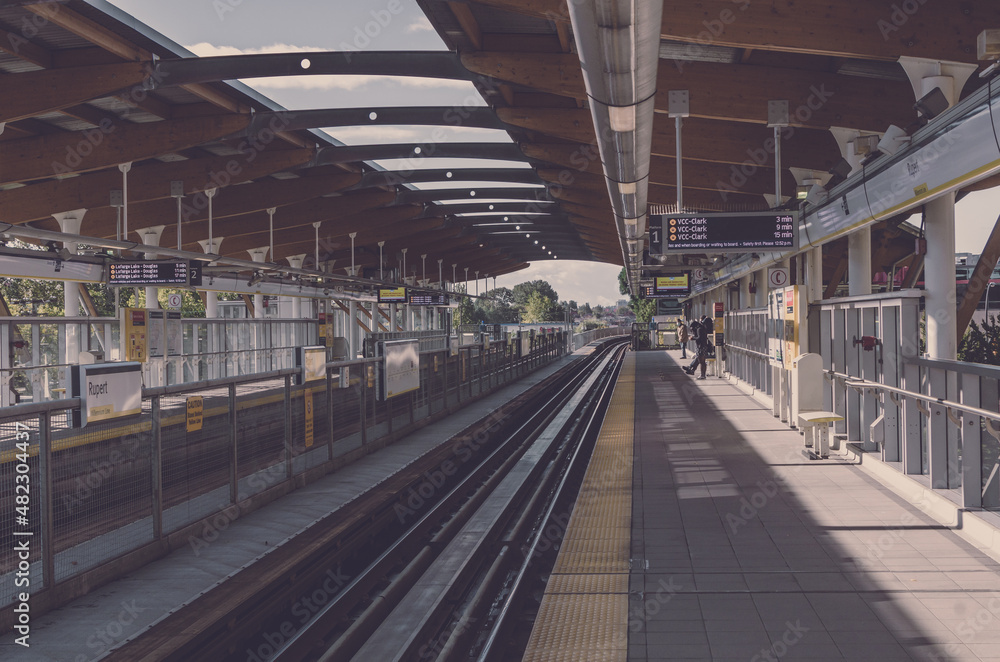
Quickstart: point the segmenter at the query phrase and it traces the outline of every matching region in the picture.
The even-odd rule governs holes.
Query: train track
[[[528,565],[537,572],[543,566],[532,552],[561,489],[572,485],[591,429],[616,373],[616,358],[625,347],[620,343],[606,343],[600,352],[568,366],[307,529],[213,589],[201,595],[111,653],[111,660],[244,660],[249,659],[314,660],[371,659],[447,659],[472,645],[484,651],[497,650],[512,639],[503,633],[526,580]],[[389,628],[409,636],[396,642],[403,657],[384,656],[369,647],[392,645],[381,624],[396,623],[397,613],[418,620]],[[446,579],[429,604],[430,588]],[[475,618],[476,628],[466,627]]]

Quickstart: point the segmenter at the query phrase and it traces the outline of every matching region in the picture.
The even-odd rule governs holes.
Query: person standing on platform
[[[711,329],[711,320],[706,317],[700,321],[696,321],[692,325],[696,347],[696,356],[690,365],[684,369],[689,375],[693,375],[696,368],[700,363],[701,369],[700,374],[696,379],[706,379],[707,365],[707,357],[709,353],[710,342],[709,339],[709,329]]]
[[[688,328],[682,316],[677,319],[677,327],[678,341],[681,347],[681,358],[686,360],[686,345],[689,340],[689,333]]]

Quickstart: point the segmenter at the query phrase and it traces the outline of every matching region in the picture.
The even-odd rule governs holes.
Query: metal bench
[[[829,411],[805,411],[798,414],[798,426],[805,438],[805,446],[812,449],[809,454],[811,459],[824,459],[829,457],[830,441],[830,430],[834,422],[844,420],[844,417]]]

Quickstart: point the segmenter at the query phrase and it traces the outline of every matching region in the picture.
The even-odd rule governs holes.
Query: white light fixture
[[[902,146],[910,141],[910,138],[903,129],[895,125],[890,125],[877,146],[879,151],[890,156],[894,155]]]
[[[520,230],[522,226],[518,225],[516,226],[515,227],[516,230]]]
[[[633,104],[628,106],[608,106],[609,123],[612,130],[621,133],[626,133],[635,131],[636,125],[636,108]]]

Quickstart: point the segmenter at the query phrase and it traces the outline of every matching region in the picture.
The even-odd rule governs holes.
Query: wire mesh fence
[[[200,527],[234,508],[243,508],[247,499],[310,469],[319,468],[385,436],[404,432],[413,423],[521,376],[510,364],[518,358],[499,343],[492,348],[462,347],[454,357],[450,348],[432,350],[421,354],[419,388],[389,399],[382,394],[380,360],[367,359],[328,365],[326,378],[298,385],[298,369],[145,389],[140,414],[91,422],[80,428],[72,415],[80,406],[79,398],[7,406],[0,415],[0,609],[14,604],[19,572],[36,588],[50,588],[186,529],[197,537]],[[19,556],[14,545],[19,538],[31,538],[23,556]]]

